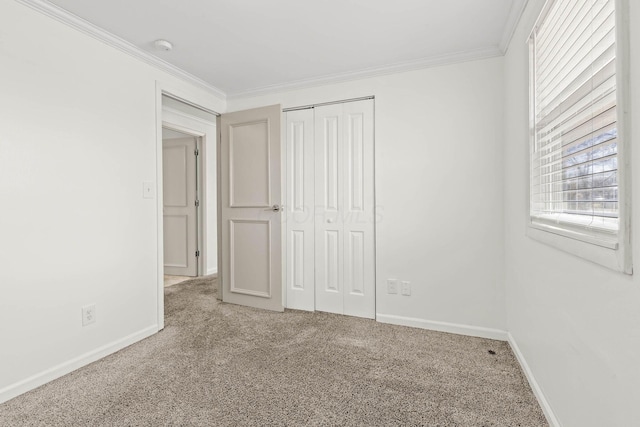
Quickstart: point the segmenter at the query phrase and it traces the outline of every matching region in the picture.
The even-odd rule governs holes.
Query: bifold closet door
[[[316,109],[315,114],[315,252],[315,282],[316,310],[344,314],[344,228],[343,223],[345,163],[344,154],[344,121],[342,104],[335,104]]]
[[[315,307],[314,280],[314,128],[314,113],[313,109],[286,112],[286,162],[287,166],[286,177],[287,196],[284,209],[286,213],[287,230],[286,237],[286,295],[287,307],[301,310],[314,311]]]
[[[375,318],[374,190],[373,100],[365,100],[315,108],[315,276],[316,310],[370,318]]]
[[[375,318],[374,201],[373,99],[325,106],[287,113],[287,206],[287,308],[322,311],[371,318]]]
[[[341,209],[343,230],[344,259],[343,283],[344,287],[343,314],[368,318],[375,318],[375,225],[374,188],[374,141],[373,100],[343,103],[343,136],[341,152],[343,157],[343,204]]]

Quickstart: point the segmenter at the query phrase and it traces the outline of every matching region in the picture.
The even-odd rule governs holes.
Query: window
[[[616,0],[550,0],[545,6],[529,40],[531,56],[531,134],[530,157],[530,228],[546,234],[529,233],[557,246],[616,269],[630,272],[628,242],[627,210],[629,203],[625,198],[626,174],[624,166],[624,105],[621,101],[624,84],[620,56],[621,49],[617,27]],[[602,249],[585,249],[584,245],[596,246]],[[601,252],[595,256],[584,253],[590,251]],[[575,251],[568,247],[584,247]],[[568,239],[576,242],[562,243]]]

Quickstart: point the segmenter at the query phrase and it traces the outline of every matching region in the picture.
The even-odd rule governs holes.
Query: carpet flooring
[[[0,426],[232,426],[241,425],[264,426],[501,426],[547,426],[546,421],[508,345],[503,342],[377,323],[369,320],[337,315],[289,310],[282,314],[226,304],[216,300],[215,278],[191,280],[166,288],[166,327],[162,332],[14,399],[0,406]]]
[[[172,286],[176,284],[181,283],[188,280],[193,280],[194,278],[195,277],[184,276],[166,275],[165,273],[164,278],[164,286],[167,287]]]

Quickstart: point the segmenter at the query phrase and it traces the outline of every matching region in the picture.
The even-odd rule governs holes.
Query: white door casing
[[[197,195],[196,182],[197,178],[195,153],[197,142],[195,137],[172,139],[163,141],[163,196],[164,270],[165,274],[188,276],[197,276],[198,272],[197,267],[197,210],[196,203]]]
[[[373,99],[318,107],[311,109],[288,112],[286,120],[287,146],[287,307],[306,310],[317,310],[369,318],[375,318],[374,158]],[[309,213],[302,205],[311,206]]]
[[[221,246],[222,261],[220,266],[222,279],[223,301],[276,311],[283,311],[282,296],[281,231],[281,210],[274,210],[273,206],[281,206],[281,174],[280,141],[281,109],[279,105],[223,114],[220,119],[220,162]]]
[[[200,274],[208,275],[217,273],[218,268],[217,217],[217,133],[216,120],[212,113],[208,119],[195,116],[190,113],[163,106],[162,111],[162,127],[196,137],[198,141],[198,148],[200,152],[197,161],[198,175],[197,173],[198,193],[200,204],[198,211],[198,249],[201,255],[198,260],[198,270]]]

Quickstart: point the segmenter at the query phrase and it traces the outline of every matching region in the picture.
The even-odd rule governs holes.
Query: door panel
[[[345,264],[345,272],[346,278],[345,282],[350,286],[346,291],[355,295],[363,295],[365,291],[365,287],[364,278],[365,274],[364,269],[365,240],[363,232],[350,232],[348,235]]]
[[[347,177],[348,203],[346,207],[351,212],[360,212],[364,210],[364,134],[364,118],[362,113],[348,115],[347,126],[347,136],[346,141],[348,174]]]
[[[273,210],[270,206],[281,204],[280,114],[281,110],[279,105],[225,114],[220,118],[220,158],[221,250],[222,258],[221,269],[223,300],[227,302],[278,311],[282,311],[281,210]]]
[[[285,204],[287,229],[287,257],[286,261],[287,271],[287,307],[303,310],[313,311],[315,307],[314,302],[314,202],[314,132],[313,109],[307,109],[286,113],[287,169],[287,200]]]
[[[175,139],[163,142],[163,171],[165,178],[163,181],[163,201],[165,207],[187,207],[188,191],[187,150],[191,145],[189,140],[175,143]]]
[[[345,257],[345,277],[344,314],[370,318],[375,318],[375,238],[374,169],[373,101],[369,100],[342,104],[345,120],[344,155],[347,163],[346,182],[346,200],[343,215],[343,228],[347,247]]]
[[[338,145],[340,129],[342,124],[339,115],[331,115],[322,119],[320,146],[322,159],[321,160],[321,172],[324,183],[323,189],[324,199],[323,207],[325,211],[337,212],[340,207],[338,200],[342,195],[339,186],[341,180],[338,173],[343,171],[340,164],[343,156],[339,156]],[[331,108],[331,110],[337,110],[337,108]]]
[[[270,158],[269,154],[271,141],[269,137],[269,125],[267,121],[261,121],[256,123],[245,123],[233,124],[229,126],[230,202],[230,207],[267,207],[271,206],[270,187]]]
[[[272,293],[272,289],[270,269],[271,247],[271,239],[270,224],[268,220],[230,220],[230,286],[231,292],[270,298]]]
[[[197,196],[196,181],[197,177],[196,164],[196,137],[173,139],[163,141],[163,194],[164,266],[165,274],[188,276],[197,276],[197,213],[196,200]]]
[[[165,273],[167,273],[166,269],[171,267],[182,268],[189,268],[188,237],[189,227],[188,215],[168,215],[164,214],[164,257]]]
[[[344,159],[342,141],[343,128],[342,105],[336,104],[315,109],[315,261],[315,282],[316,310],[342,314],[344,310],[343,299],[343,262],[344,254],[343,217],[341,213],[344,201]]]

